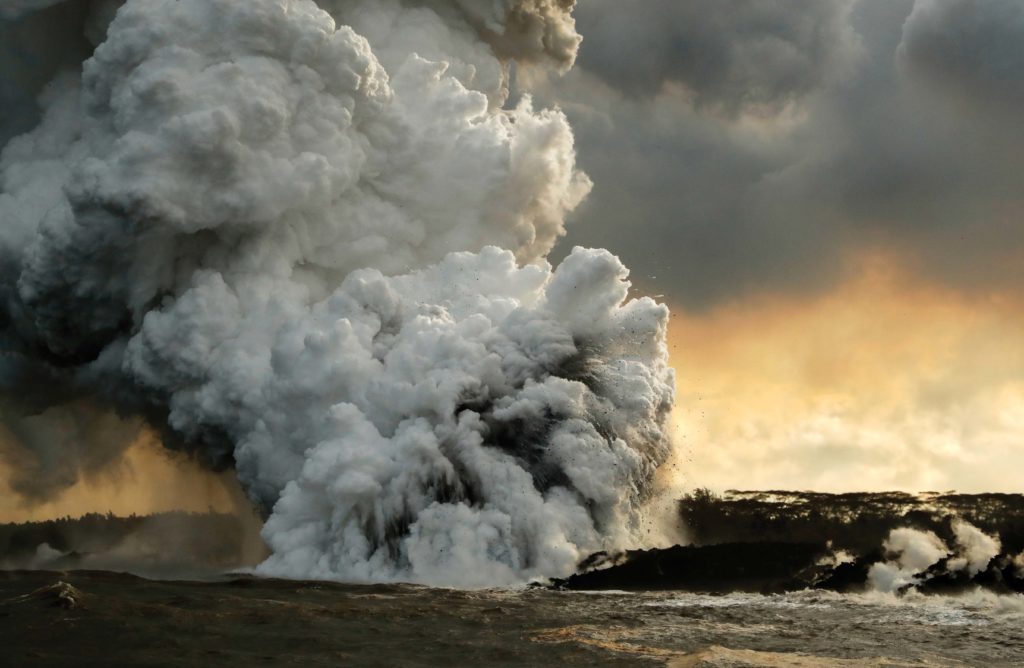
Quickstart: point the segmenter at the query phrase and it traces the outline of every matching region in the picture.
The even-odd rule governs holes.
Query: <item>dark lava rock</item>
[[[1001,580],[1008,589],[1014,592],[1024,594],[1024,578],[1018,568],[1010,561],[1000,569]]]
[[[835,591],[841,593],[861,592],[865,589],[869,570],[874,563],[884,561],[884,554],[879,548],[867,554],[859,557],[853,561],[839,564],[813,585],[817,589]]]
[[[924,593],[952,595],[975,589],[979,587],[1001,593],[1020,592],[1020,580],[1013,569],[1007,569],[1004,564],[1012,563],[1010,555],[1002,555],[991,561],[985,569],[972,576],[964,571],[950,571],[948,565],[949,559],[943,559],[927,571],[917,589]]]
[[[812,586],[831,571],[831,567],[818,565],[818,561],[830,553],[825,544],[806,543],[760,542],[756,543],[729,543],[701,546],[675,546],[671,548],[631,551],[617,557],[600,558],[596,555],[583,563],[597,567],[554,582],[556,588],[576,590],[678,590],[715,593],[739,591],[766,593],[777,593],[804,589]],[[601,561],[612,565],[600,568]]]
[[[976,588],[978,586],[968,574],[960,572],[950,572],[933,568],[926,572],[915,587],[911,587],[923,593],[932,594],[953,595],[962,593]]]
[[[814,588],[835,591],[841,593],[859,592],[865,588],[868,573],[871,564],[859,559],[855,561],[837,565],[827,576],[814,584]]]
[[[39,588],[27,594],[3,601],[8,604],[22,604],[41,603],[46,606],[67,609],[73,609],[81,606],[83,598],[82,592],[73,586],[63,581],[58,581],[53,584]]]

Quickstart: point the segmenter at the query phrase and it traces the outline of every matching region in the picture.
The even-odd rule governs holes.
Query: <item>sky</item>
[[[524,66],[514,71],[513,100],[528,92],[539,107],[557,106],[569,116],[580,166],[595,184],[552,257],[565,256],[574,245],[609,248],[631,268],[636,294],[652,294],[671,306],[670,348],[677,374],[676,455],[668,467],[676,488],[752,489],[1017,491],[1024,450],[1024,112],[1024,4],[1011,0],[580,0],[574,16],[583,39],[575,67],[563,75]],[[230,508],[238,488],[226,475],[209,473],[156,447],[156,436],[136,425],[125,432],[135,444],[115,467],[104,461],[57,498],[28,509],[11,495],[0,495],[0,519],[35,519],[93,509],[150,512],[189,501],[189,509]],[[25,129],[31,109],[11,110],[0,119],[2,138]],[[1,87],[33,73],[2,70]]]
[[[638,291],[659,295],[673,307],[672,358],[678,374],[677,436],[681,443],[679,473],[684,485],[748,489],[1017,491],[1024,454],[1024,219],[1024,5],[1016,0],[643,0],[583,0],[575,13],[583,40],[576,68],[561,79],[519,73],[538,98],[564,108],[575,129],[581,164],[595,186],[571,227],[562,249],[578,244],[611,247],[631,268]]]

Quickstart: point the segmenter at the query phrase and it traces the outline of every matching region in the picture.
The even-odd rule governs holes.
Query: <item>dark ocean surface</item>
[[[718,595],[672,592],[589,592],[542,589],[459,591],[404,585],[360,585],[237,578],[202,582],[149,580],[106,572],[7,571],[0,574],[0,644],[4,666],[247,666],[310,665],[351,666],[786,666],[1024,666],[1024,596],[977,590],[951,596],[860,594],[808,591],[776,595],[741,593]]]

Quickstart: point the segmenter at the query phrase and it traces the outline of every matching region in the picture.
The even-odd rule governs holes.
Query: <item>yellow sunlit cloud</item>
[[[1024,307],[1003,296],[961,294],[913,280],[890,259],[876,255],[860,258],[852,278],[835,291],[813,298],[760,297],[695,315],[676,308],[670,333],[671,354],[678,374],[677,436],[682,484],[720,489],[906,490],[1017,491],[1024,450]]]

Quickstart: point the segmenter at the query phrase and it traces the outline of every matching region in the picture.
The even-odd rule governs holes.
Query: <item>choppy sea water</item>
[[[769,596],[746,594],[708,595],[672,592],[564,592],[541,589],[458,591],[402,585],[365,586],[246,578],[208,582],[155,581],[101,572],[0,572],[0,637],[5,665],[187,666],[197,665],[494,666],[783,666],[1024,666],[1024,597],[978,591],[955,597],[875,594],[849,595],[811,591]]]
[[[572,635],[581,640],[610,643],[620,649],[664,657],[670,666],[835,666],[840,665],[915,666],[1024,666],[1024,596],[994,594],[980,590],[959,596],[927,596],[912,594],[900,597],[882,593],[852,594],[812,591],[767,596],[752,594],[705,595],[688,593],[605,593],[600,602],[585,599],[580,605],[600,607],[621,618],[621,623],[577,628]]]

